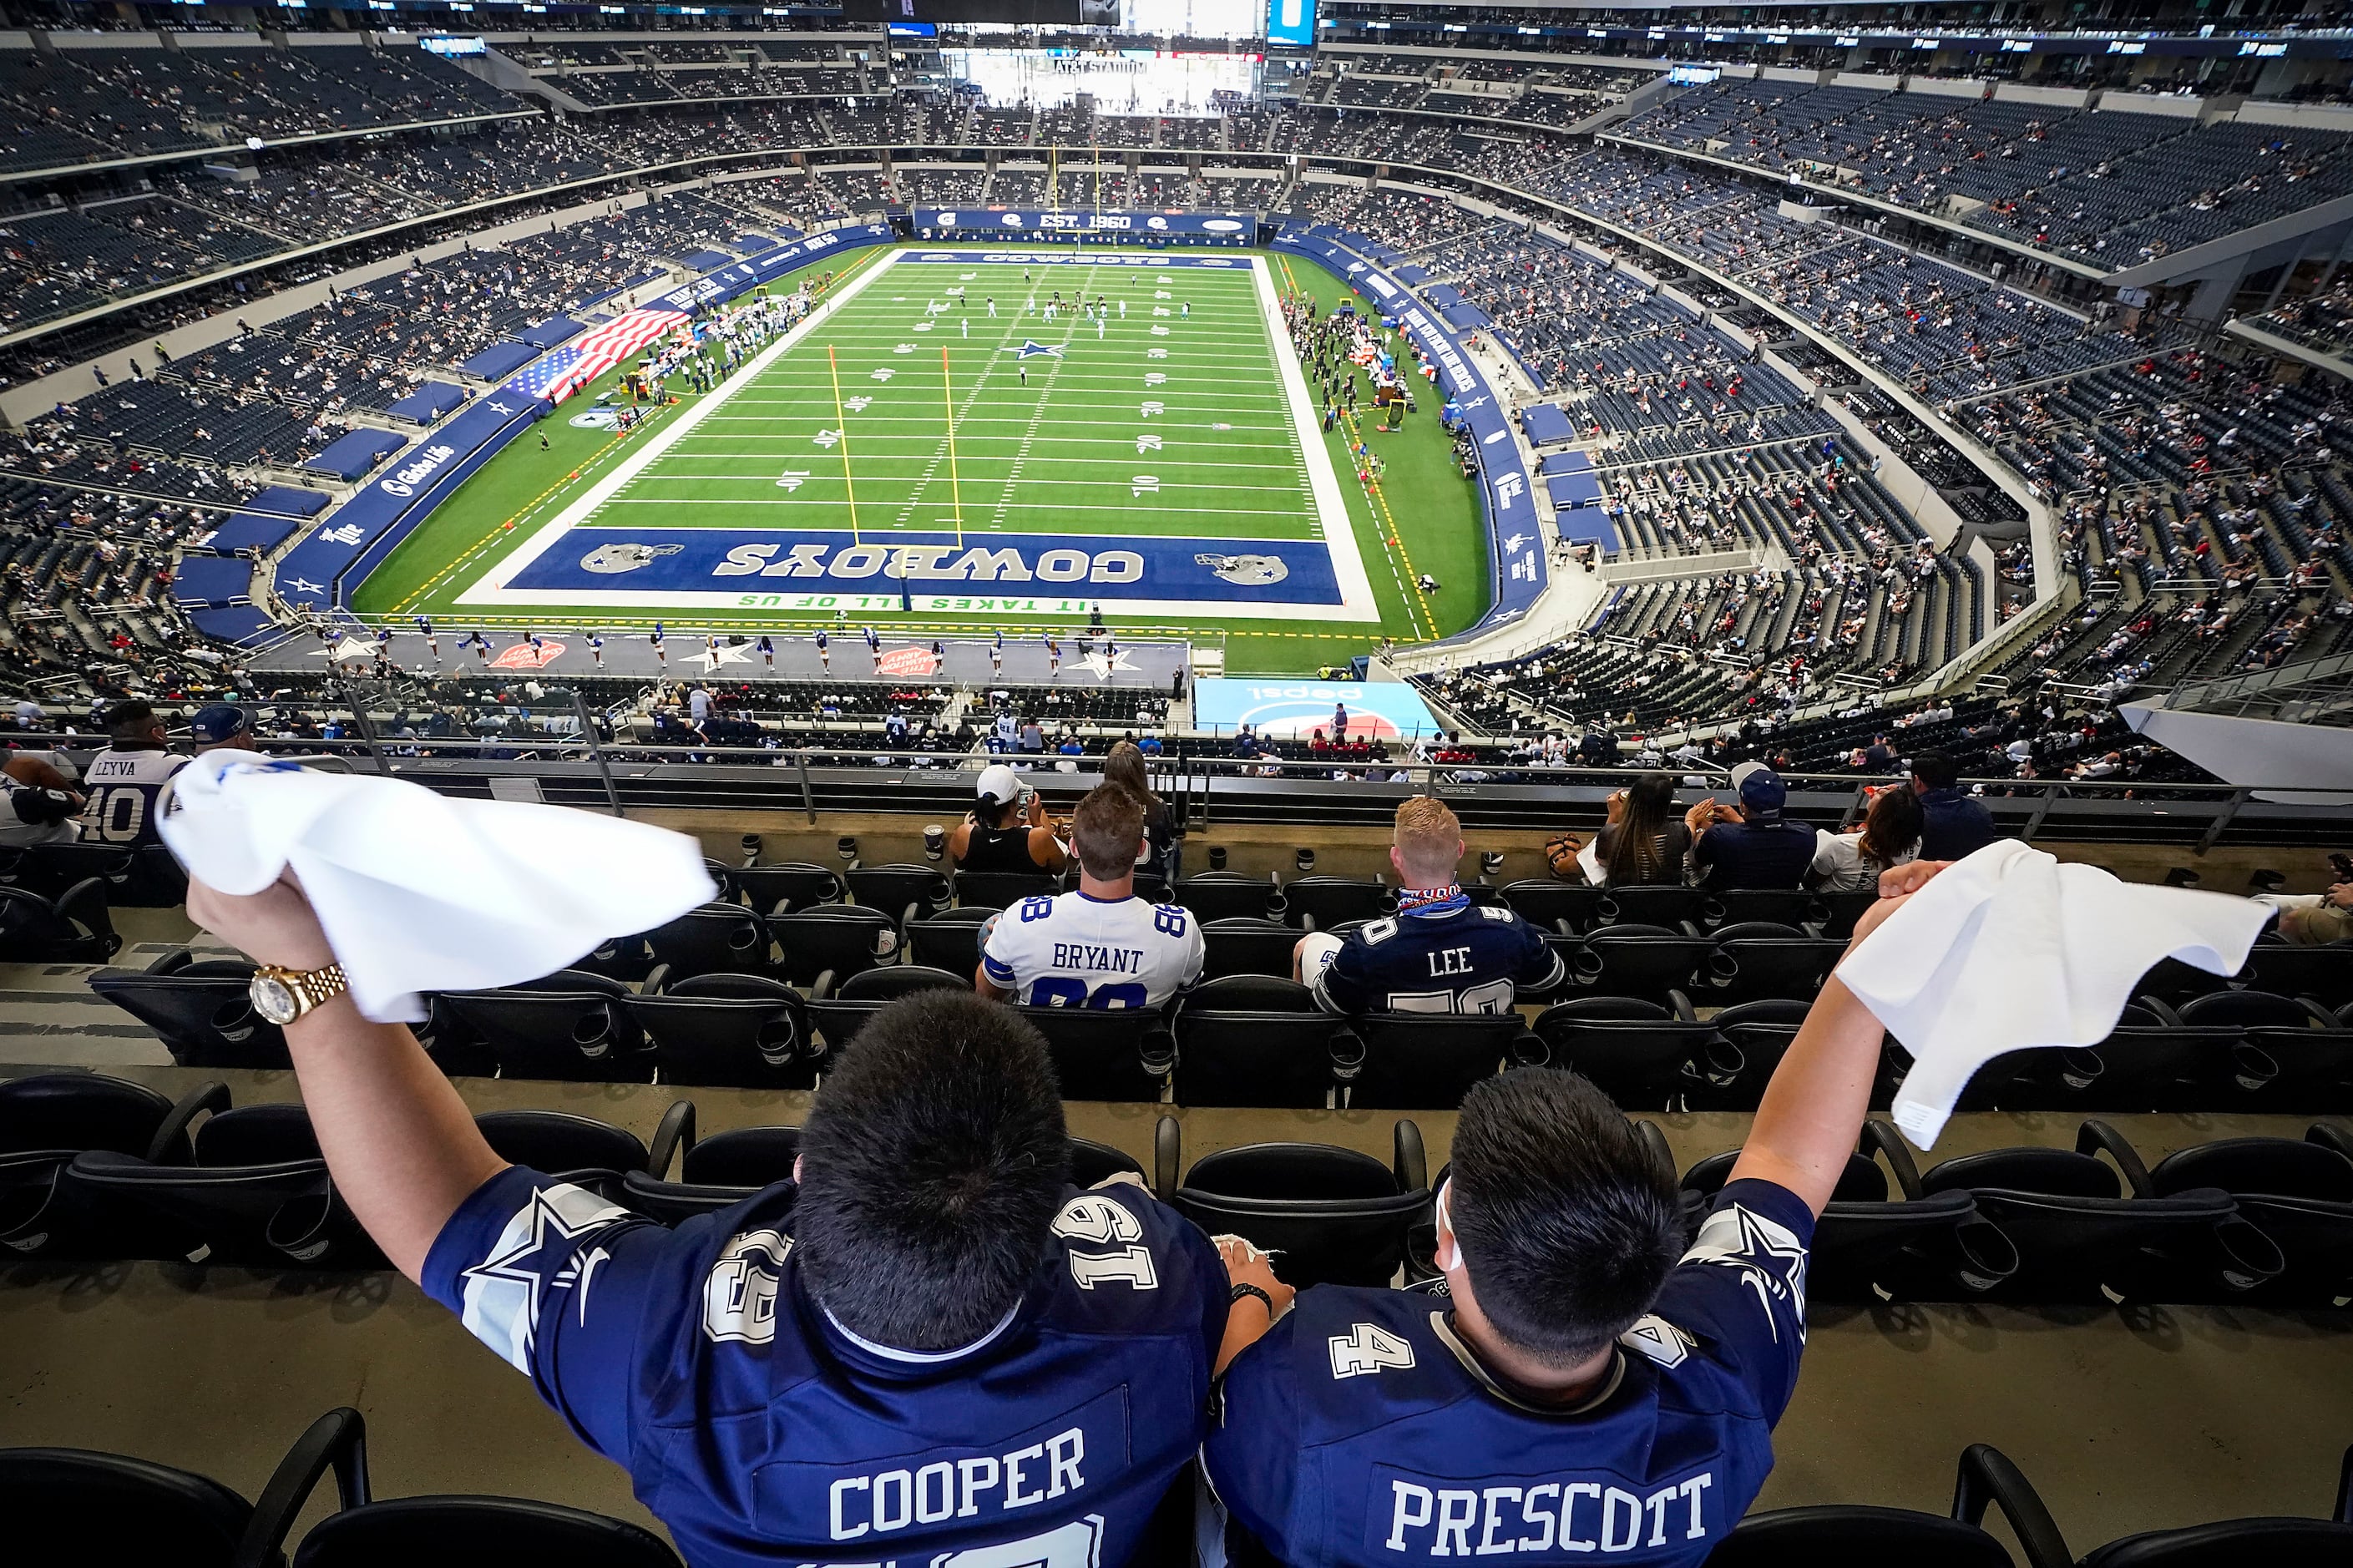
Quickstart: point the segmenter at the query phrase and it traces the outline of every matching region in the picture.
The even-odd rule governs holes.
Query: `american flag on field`
[[[632,310],[586,332],[570,343],[549,353],[506,384],[509,390],[558,403],[634,353],[690,321],[683,312],[664,309]]]

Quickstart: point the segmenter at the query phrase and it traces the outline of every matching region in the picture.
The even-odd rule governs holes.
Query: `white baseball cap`
[[[980,773],[976,786],[976,795],[1003,805],[1019,799],[1021,787],[1017,773],[1009,765],[998,763],[987,766]]]

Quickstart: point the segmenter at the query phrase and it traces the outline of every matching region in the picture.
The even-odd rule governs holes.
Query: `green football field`
[[[1079,623],[1092,602],[1128,634],[1224,642],[1229,670],[1290,674],[1339,662],[1378,643],[1443,637],[1475,620],[1487,605],[1487,553],[1472,486],[1457,472],[1428,385],[1398,431],[1379,430],[1368,405],[1328,435],[1317,428],[1321,399],[1282,336],[1277,297],[1298,290],[1335,304],[1349,289],[1319,268],[1235,250],[1174,263],[1076,266],[1038,254],[902,249],[869,253],[837,278],[817,318],[706,395],[690,393],[617,439],[590,411],[617,376],[559,406],[556,415],[489,463],[353,594],[362,616],[431,616],[454,625],[806,630],[846,612],[895,637],[1031,633]],[[1081,288],[1108,307],[1092,321],[1066,306]],[[1368,484],[1351,453],[1360,439],[1383,459]]]

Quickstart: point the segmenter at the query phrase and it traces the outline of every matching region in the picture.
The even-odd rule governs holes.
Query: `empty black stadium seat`
[[[1549,1055],[1541,1041],[1529,1032],[1516,1015],[1368,1014],[1352,1019],[1349,1026],[1363,1046],[1362,1061],[1352,1069],[1344,1065],[1335,1070],[1350,1109],[1454,1109],[1472,1084],[1513,1064],[1542,1064]]]
[[[1711,895],[1704,889],[1672,885],[1648,886],[1635,885],[1604,889],[1596,908],[1601,926],[1630,925],[1680,931],[1686,922],[1695,924],[1704,918]]]
[[[1000,910],[984,906],[963,906],[935,912],[909,925],[905,933],[908,962],[970,976],[976,971],[980,958],[982,931],[987,921]]]
[[[776,942],[785,979],[810,988],[811,996],[825,995],[850,974],[895,960],[902,942],[896,920],[886,911],[855,905],[820,905],[769,918],[767,926]]]
[[[135,847],[91,842],[37,846],[22,850],[6,875],[7,881],[50,899],[58,899],[86,880],[96,879],[102,885],[109,908],[172,908],[185,902],[188,878],[167,848],[158,844]]]
[[[501,1158],[594,1190],[612,1201],[618,1201],[625,1173],[634,1171],[649,1174],[667,1169],[693,1119],[692,1101],[678,1100],[666,1110],[649,1147],[626,1129],[574,1113],[544,1110],[519,1110],[484,1112],[474,1118],[483,1136]]]
[[[1328,931],[1347,922],[1375,919],[1394,910],[1396,891],[1383,882],[1331,876],[1309,876],[1296,879],[1282,887],[1284,921],[1298,928]]]
[[[255,965],[241,960],[196,960],[183,947],[163,955],[144,971],[105,969],[88,979],[93,991],[154,1029],[177,1065],[204,1068],[240,1068],[285,1070],[291,1066],[282,1031],[258,1016],[250,1005],[249,986]]]
[[[1361,1152],[1313,1143],[1258,1143],[1209,1154],[1193,1163],[1170,1200],[1176,1207],[1212,1234],[1236,1234],[1277,1255],[1272,1263],[1279,1279],[1299,1289],[1325,1282],[1376,1287],[1388,1285],[1405,1260],[1407,1232],[1428,1215],[1432,1202],[1418,1125],[1402,1118],[1393,1126],[1393,1162],[1388,1168]]]
[[[1777,998],[1734,1004],[1717,1010],[1709,1021],[1717,1032],[1741,1057],[1740,1078],[1734,1086],[1719,1086],[1722,1106],[1732,1109],[1752,1109],[1810,1011],[1810,1001]]]
[[[841,902],[845,889],[839,872],[807,862],[734,868],[731,873],[738,892],[749,906],[761,914],[781,913],[814,905]]]
[[[2283,1272],[2285,1264],[2278,1246],[2242,1216],[2227,1192],[2201,1188],[2167,1196],[2126,1196],[2127,1180],[2094,1157],[2094,1150],[2107,1150],[2128,1173],[2139,1164],[2128,1143],[2103,1122],[2085,1121],[2073,1151],[2045,1148],[2000,1150],[1948,1158],[1921,1176],[1925,1194],[1968,1190],[1980,1215],[2001,1229],[2020,1253],[2018,1271],[1988,1293],[1996,1299],[2030,1303],[2246,1300]]]
[[[65,1448],[0,1448],[0,1515],[5,1516],[5,1539],[13,1560],[33,1563],[172,1563],[176,1568],[230,1568],[233,1563],[275,1563],[277,1556],[243,1557],[237,1549],[254,1524],[256,1507],[227,1487],[201,1475],[132,1457]],[[334,1469],[343,1503],[365,1503],[368,1487],[356,1439],[357,1413],[339,1410],[312,1426],[280,1462],[261,1495],[274,1511],[298,1505],[329,1468]]]
[[[77,1155],[95,1151],[177,1165],[191,1161],[187,1125],[206,1106],[226,1102],[227,1089],[216,1084],[201,1086],[175,1104],[150,1087],[95,1073],[41,1073],[0,1082],[0,1258],[90,1258],[184,1256],[192,1243],[174,1221],[75,1178],[70,1166]]]
[[[2248,1292],[2249,1299],[2266,1304],[2296,1307],[2341,1307],[2353,1300],[2353,1136],[2329,1124],[2315,1124],[2304,1141],[2260,1136],[2221,1140],[2173,1152],[2147,1173],[2147,1192],[2168,1197],[2203,1188],[2218,1188],[2232,1194],[2242,1215],[2279,1247],[2284,1266],[2280,1275]]]
[[[782,981],[757,975],[713,974],[684,979],[655,994],[630,995],[622,1004],[644,1034],[660,1080],[681,1085],[804,1089],[813,1087],[824,1056],[799,994]]]
[[[1205,925],[1228,919],[1262,919],[1271,914],[1278,892],[1272,879],[1248,877],[1236,872],[1207,872],[1178,879],[1170,889],[1169,900],[1192,911]]]
[[[1640,997],[1663,1003],[1694,989],[1695,972],[1711,958],[1715,949],[1713,941],[1663,927],[1626,922],[1601,927],[1589,933],[1567,954],[1578,985],[1597,994]]]
[[[1205,978],[1252,974],[1288,978],[1294,970],[1294,952],[1302,933],[1280,921],[1266,917],[1230,917],[1217,919],[1204,918]]]
[[[761,917],[735,904],[712,901],[643,934],[655,960],[674,980],[717,973],[770,973],[770,928]]]
[[[1988,1445],[1977,1444],[1963,1451],[1950,1517],[1879,1506],[1836,1504],[1760,1510],[1749,1512],[1707,1558],[1708,1568],[1824,1568],[1830,1564],[1902,1564],[1904,1568],[2017,1568],[2007,1546],[1981,1527],[1989,1505],[1999,1511],[2025,1552],[2025,1568],[2069,1568],[2072,1559],[2063,1537],[2033,1487],[2005,1456]]]
[[[682,1568],[677,1556],[660,1539],[638,1526],[578,1510],[530,1500],[487,1497],[430,1496],[373,1501],[365,1467],[364,1428],[358,1412],[345,1409],[332,1413],[302,1440],[307,1445],[330,1421],[337,1424],[306,1476],[290,1463],[282,1467],[259,1506],[247,1545],[255,1563],[274,1560],[291,1534],[310,1491],[332,1456],[347,1454],[351,1476],[343,1480],[338,1508],[310,1527],[292,1553],[292,1568],[410,1568],[426,1562],[459,1567],[504,1563],[562,1563],[569,1568]]]
[[[1172,1022],[1177,1051],[1174,1085],[1176,1103],[1189,1106],[1259,1106],[1321,1109],[1327,1104],[1334,1081],[1334,1048],[1346,1027],[1343,1020],[1318,1008],[1306,986],[1287,979],[1262,975],[1228,975],[1205,982],[1181,1002]]]
[[[1166,1022],[1157,1010],[1039,1006],[1025,1005],[1017,1009],[1044,1035],[1065,1100],[1156,1102],[1174,1067],[1175,1045]]]
[[[2330,1009],[2353,1005],[2353,957],[2341,943],[2305,946],[2261,941],[2253,947],[2242,973],[2252,989],[2284,995],[2311,998]]]
[[[103,880],[95,878],[83,880],[52,900],[20,888],[0,886],[0,962],[36,963],[104,963],[121,948],[121,941],[111,923]]]
[[[438,1000],[483,1043],[502,1078],[580,1081],[649,1081],[653,1064],[645,1048],[645,1035],[631,1008],[633,994],[619,981],[568,969],[514,987],[443,994]]]
[[[1810,937],[1794,926],[1764,921],[1746,921],[1721,926],[1714,933],[1716,946],[1705,962],[1704,999],[1725,1003],[1777,998],[1810,1000],[1820,990],[1845,952],[1846,942],[1836,939]]]
[[[1599,919],[1602,889],[1577,884],[1537,879],[1514,881],[1500,889],[1501,901],[1532,925],[1564,935],[1573,935],[1589,929]]]
[[[1805,889],[1709,889],[1703,909],[1704,922],[1712,928],[1755,922],[1768,922],[1799,929],[1821,918],[1825,912],[1816,896]]]
[[[851,898],[860,906],[881,910],[890,914],[902,930],[913,921],[950,905],[953,889],[946,873],[935,868],[908,865],[889,865],[879,867],[853,867],[844,876]]]
[[[1685,1098],[1736,1080],[1743,1064],[1736,1049],[1719,1040],[1717,1027],[1666,1005],[1635,997],[1594,996],[1574,998],[1547,1006],[1529,1026],[1550,1050],[1550,1065],[1572,1069],[1590,1079],[1624,1110],[1682,1109]]]

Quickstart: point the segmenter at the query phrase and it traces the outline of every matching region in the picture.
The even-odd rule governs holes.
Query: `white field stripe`
[[[1379,613],[1326,444],[1320,437],[1320,417],[1309,395],[1301,369],[1288,340],[1267,257],[1253,252],[1250,258],[1271,352],[1291,403],[1293,425],[1305,459],[1311,493],[1347,613],[1333,618],[1377,621]]]

